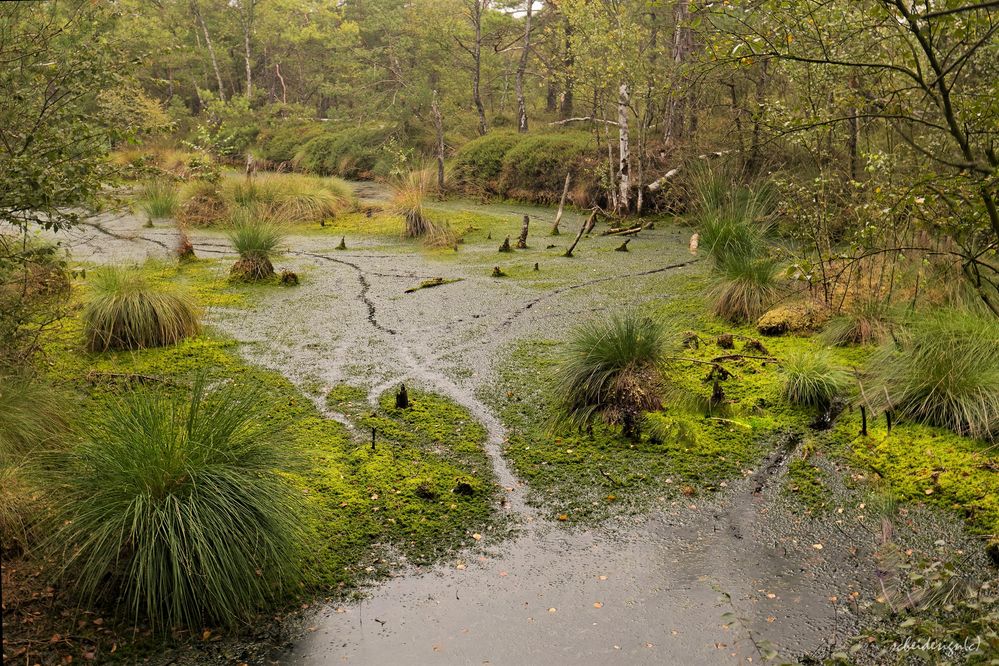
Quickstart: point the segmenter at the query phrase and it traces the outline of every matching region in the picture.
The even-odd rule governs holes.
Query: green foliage
[[[322,126],[319,122],[308,124],[281,124],[276,127],[263,130],[257,138],[257,145],[261,157],[271,162],[280,164],[291,163],[305,144],[322,133]]]
[[[389,140],[391,131],[381,126],[367,126],[326,131],[307,141],[294,158],[294,164],[299,168],[309,172],[324,175],[336,175],[347,178],[370,178],[375,175],[388,176],[391,170],[390,157],[384,148]]]
[[[183,339],[197,334],[200,329],[199,312],[190,297],[164,285],[150,282],[140,270],[117,267],[106,267],[94,273],[90,279],[87,298],[82,314],[87,349],[96,352],[125,349],[140,349],[174,344]]]
[[[775,302],[780,293],[779,280],[779,266],[776,260],[768,257],[756,258],[739,254],[731,254],[719,265],[716,284],[713,290],[714,298],[713,311],[717,316],[735,323],[742,323],[755,321]]]
[[[198,226],[213,226],[229,220],[234,216],[247,215],[239,209],[252,210],[254,215],[265,217],[276,224],[309,223],[329,221],[355,207],[354,195],[348,184],[336,178],[324,178],[299,174],[265,173],[255,176],[252,180],[233,174],[223,178],[218,183],[200,182],[189,183],[181,191],[182,204],[179,217],[186,223]]]
[[[562,192],[566,171],[571,172],[576,186],[595,180],[592,174],[596,153],[593,135],[582,132],[528,134],[504,154],[498,190],[505,196],[542,203],[556,203]]]
[[[59,257],[56,246],[42,242],[23,231],[16,235],[0,234],[0,373],[6,368],[27,365],[37,350],[40,337],[43,331],[63,316],[70,288],[64,260]]]
[[[836,365],[827,351],[807,351],[801,350],[788,355],[783,361],[781,368],[784,379],[784,396],[791,404],[824,409],[828,407],[835,399],[843,397],[853,385],[853,379],[848,371]]]
[[[146,215],[149,221],[174,217],[179,206],[178,192],[173,183],[165,179],[152,179],[144,182],[137,193],[136,200],[137,207]]]
[[[701,193],[702,200],[696,222],[700,233],[699,246],[706,249],[717,268],[724,269],[729,262],[741,262],[748,258],[758,257],[765,254],[768,246],[767,239],[771,226],[769,222],[770,198],[766,191],[754,191],[737,187],[733,192],[722,194],[711,189]]]
[[[499,179],[503,166],[503,161],[508,151],[522,139],[521,135],[512,132],[494,131],[465,143],[456,153],[453,164],[454,177],[459,186],[470,189],[498,194]]]
[[[877,385],[866,388],[866,396],[877,408],[893,410],[900,417],[917,422],[949,428],[959,434],[991,440],[999,433],[999,323],[995,318],[965,311],[941,310],[921,316],[897,344],[886,346],[870,365]]]
[[[45,483],[54,500],[53,532],[48,544],[63,563],[63,580],[87,600],[121,601],[131,615],[163,630],[177,626],[200,628],[206,623],[235,625],[287,591],[300,576],[300,500],[277,470],[287,466],[289,453],[274,422],[264,419],[260,396],[230,383],[210,390],[202,377],[185,397],[170,399],[148,392],[129,393],[86,421],[84,442],[47,460]]]
[[[609,424],[622,424],[631,433],[642,413],[659,408],[664,357],[667,346],[667,329],[660,322],[633,312],[603,320],[595,320],[577,329],[567,347],[564,360],[555,377],[553,389],[557,407],[557,421],[572,427],[583,428],[593,423],[598,417]]]
[[[900,562],[895,573],[902,581],[898,590],[891,590],[888,595],[879,597],[873,609],[879,616],[873,628],[854,638],[849,652],[833,653],[833,659],[853,663],[857,656],[875,663],[900,663],[898,646],[905,646],[905,659],[910,663],[953,663],[986,664],[999,650],[999,601],[995,589],[996,581],[981,578],[979,572],[970,571],[966,561],[941,557],[912,562],[899,553],[896,557]]]
[[[111,38],[115,9],[101,3],[79,3],[74,9],[52,2],[39,4],[3,3],[0,7],[0,33],[3,44],[0,60],[0,220],[24,229],[33,222],[47,228],[61,228],[77,221],[80,207],[92,204],[110,175],[105,159],[109,144],[122,132],[105,125],[96,101],[97,93],[117,86],[121,63],[126,61]]]
[[[245,96],[236,96],[227,100],[213,99],[210,92],[202,91],[200,96],[208,98],[204,121],[197,127],[192,144],[200,149],[226,159],[239,159],[243,157],[256,138],[260,130],[258,119]]]

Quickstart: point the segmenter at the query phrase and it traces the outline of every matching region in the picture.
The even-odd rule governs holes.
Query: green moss
[[[975,531],[993,534],[999,532],[999,460],[993,447],[981,442],[956,435],[946,429],[910,424],[896,425],[889,436],[882,420],[870,420],[868,437],[857,436],[860,426],[859,415],[853,414],[840,419],[834,432],[829,437],[831,447],[855,466],[877,473],[886,487],[899,499],[927,503],[954,511],[963,517]]]
[[[789,464],[784,487],[784,492],[796,498],[806,509],[809,513],[817,514],[826,510],[829,505],[829,492],[824,482],[824,473],[821,468],[811,463],[807,459],[798,457],[793,459]]]

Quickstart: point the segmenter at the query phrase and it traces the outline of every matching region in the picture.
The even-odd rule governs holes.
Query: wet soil
[[[287,664],[359,663],[364,664],[419,663],[565,664],[609,662],[710,664],[760,662],[754,641],[771,640],[785,657],[827,653],[827,645],[842,639],[856,623],[849,609],[828,599],[869,588],[876,568],[870,554],[843,530],[799,516],[780,496],[778,488],[793,441],[775,441],[772,454],[717,496],[666,500],[649,516],[616,518],[596,527],[566,527],[541,518],[525,500],[527,492],[503,458],[504,427],[484,399],[494,388],[497,362],[516,339],[560,339],[575,322],[595,311],[614,309],[672,296],[663,277],[703,270],[687,252],[688,230],[661,225],[634,238],[627,253],[615,253],[619,238],[584,238],[572,260],[559,257],[572,238],[533,237],[532,249],[504,259],[493,240],[471,239],[453,256],[416,251],[410,242],[347,236],[348,251],[334,251],[341,234],[292,236],[277,268],[293,269],[302,277],[302,286],[259,291],[251,308],[210,310],[209,323],[236,340],[247,359],[285,374],[325,410],[325,393],[340,382],[365,387],[372,401],[401,382],[446,395],[467,408],[488,429],[488,449],[503,500],[497,507],[519,527],[511,537],[472,541],[461,559],[404,571],[368,589],[362,601],[331,605],[304,619],[299,639],[269,658]],[[100,262],[166,257],[177,240],[172,227],[145,229],[137,217],[106,215],[70,233],[67,243],[76,259]],[[194,249],[199,257],[233,257],[220,233],[193,233]],[[509,217],[511,235],[519,229],[520,211],[514,206],[489,207],[471,202],[450,202],[446,205]],[[491,279],[490,267],[504,261],[526,266],[539,262],[540,271],[515,271],[512,279]],[[719,602],[719,590],[728,594],[742,623],[734,627],[721,618],[731,607]],[[461,280],[405,294],[405,290],[431,277]],[[375,202],[384,194],[373,185],[358,194]]]

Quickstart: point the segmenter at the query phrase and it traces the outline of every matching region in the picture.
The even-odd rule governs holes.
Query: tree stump
[[[627,247],[631,240],[631,238],[628,238],[623,242],[621,246],[615,248],[615,251],[620,252],[628,252],[628,248]]]
[[[346,250],[347,248],[345,241],[345,237],[342,236],[339,245],[334,249],[339,250]]]
[[[521,231],[516,245],[517,249],[528,249],[527,240],[530,220],[528,215],[523,215],[523,221]]]
[[[718,336],[717,341],[718,346],[724,349],[734,349],[734,337],[732,333],[727,333]]]
[[[395,396],[395,405],[397,409],[405,409],[410,406],[407,389],[406,390],[405,384],[401,384]]]
[[[499,248],[498,251],[508,253],[513,251],[510,244],[510,239],[508,235],[504,241]]]

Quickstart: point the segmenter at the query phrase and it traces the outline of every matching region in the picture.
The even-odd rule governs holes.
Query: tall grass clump
[[[152,179],[144,182],[137,193],[136,205],[145,215],[149,224],[156,220],[174,217],[179,209],[180,202],[176,186],[167,179]]]
[[[197,334],[200,329],[200,312],[190,297],[167,286],[150,282],[140,270],[117,267],[108,267],[94,273],[89,286],[89,295],[82,312],[87,348],[91,351],[130,350],[171,345]]]
[[[555,377],[553,388],[557,411],[555,424],[579,428],[587,427],[598,419],[610,424],[621,424],[627,436],[634,435],[642,413],[660,408],[664,360],[667,344],[666,328],[655,320],[632,312],[589,323],[576,330],[568,344],[564,359]]]
[[[83,442],[48,459],[48,489],[54,501],[53,532],[47,543],[63,566],[63,578],[86,602],[119,602],[131,616],[161,630],[180,626],[231,625],[247,618],[286,591],[300,575],[300,506],[297,496],[280,472],[290,462],[280,429],[267,417],[261,396],[233,384],[210,390],[202,377],[187,395],[171,398],[149,392],[129,393],[85,421]]]
[[[426,244],[433,246],[451,246],[456,240],[448,225],[435,222],[428,216],[424,206],[426,198],[435,188],[436,171],[429,167],[411,171],[393,181],[392,186],[393,195],[391,205],[393,211],[404,218],[404,235],[410,238],[422,238]]]
[[[743,323],[756,320],[775,302],[779,294],[779,264],[770,254],[769,236],[772,230],[773,197],[768,189],[761,185],[755,189],[733,184],[722,179],[718,174],[706,170],[695,179],[694,190],[698,199],[696,221],[700,236],[698,246],[705,249],[713,264],[716,280],[713,311],[716,315],[735,323]]]
[[[717,268],[715,286],[713,290],[714,299],[713,310],[715,315],[734,323],[742,323],[756,321],[776,301],[780,294],[779,271],[779,264],[774,258],[762,257],[731,255]]]
[[[828,352],[819,350],[814,351],[799,351],[790,355],[784,360],[781,369],[784,378],[783,393],[788,402],[794,405],[826,409],[838,398],[845,397],[854,381],[848,371],[836,366]]]
[[[0,371],[0,462],[6,463],[25,457],[33,451],[52,446],[65,432],[68,426],[69,405],[66,397],[52,386],[23,372],[5,374]]]
[[[256,281],[271,278],[275,273],[271,258],[277,253],[285,235],[280,227],[272,221],[258,217],[251,210],[234,216],[232,226],[228,233],[228,238],[239,255],[238,259],[231,269],[230,274],[233,278],[245,281]]]
[[[891,339],[893,330],[898,327],[890,306],[884,302],[871,299],[866,299],[852,305],[842,313],[830,320],[822,334],[823,340],[828,344],[836,346],[882,344]]]
[[[992,316],[966,311],[944,309],[922,316],[897,342],[886,345],[869,363],[875,375],[875,386],[866,390],[867,398],[878,408],[892,410],[900,417],[916,422],[948,428],[961,435],[990,440],[999,435],[999,323]]]
[[[23,467],[37,452],[60,447],[67,431],[71,407],[66,396],[52,386],[22,371],[10,373],[0,373],[0,548],[5,552],[21,550],[27,546],[36,511],[35,493]]]

